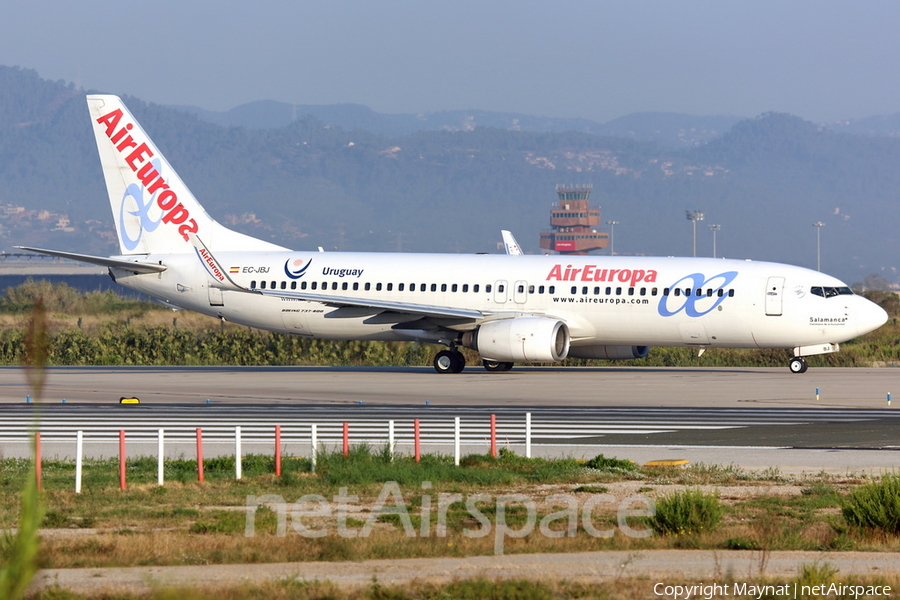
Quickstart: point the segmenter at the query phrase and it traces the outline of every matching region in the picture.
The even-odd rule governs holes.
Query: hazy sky
[[[822,0],[614,0],[504,0],[424,0],[218,1],[0,0],[0,64],[36,69],[43,78],[66,80],[100,92],[131,95],[162,104],[191,104],[222,111],[252,100],[268,99],[305,104],[359,103],[388,114],[474,108],[557,117],[584,117],[603,122],[632,112],[655,111],[754,116],[767,111],[784,111],[819,122],[900,112],[900,3],[883,0],[849,2]]]

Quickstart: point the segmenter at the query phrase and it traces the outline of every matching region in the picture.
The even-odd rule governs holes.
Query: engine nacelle
[[[570,339],[568,327],[562,321],[541,317],[518,317],[484,323],[474,331],[465,333],[462,338],[463,345],[478,351],[482,358],[502,362],[557,362],[566,358],[569,349]]]
[[[616,346],[596,345],[594,346],[578,346],[570,348],[568,356],[572,358],[611,360],[629,360],[643,358],[649,354],[650,346]]]

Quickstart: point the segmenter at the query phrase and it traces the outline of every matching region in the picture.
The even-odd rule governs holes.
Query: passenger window
[[[359,289],[359,284],[358,282],[354,282],[353,285],[353,289],[354,291],[358,291]]]
[[[252,288],[256,288],[257,286],[257,282],[254,280],[252,280],[250,286]]]
[[[575,294],[577,293],[577,286],[572,286],[570,290],[570,293],[574,295]]]
[[[735,293],[735,291],[734,289],[730,289],[728,292],[728,296],[730,297],[734,297]]]
[[[286,289],[286,281],[281,281],[280,286],[281,289]]]
[[[664,288],[663,292],[663,296],[669,296],[670,294],[670,289],[668,288]]]
[[[583,287],[582,288],[582,294],[587,295],[588,293],[588,288],[589,287],[585,286]]]
[[[555,292],[555,286],[549,286],[548,291],[549,294],[554,294]]]
[[[679,288],[675,288],[674,292],[674,296],[679,297],[681,294],[681,289]]]
[[[455,292],[454,293],[458,291],[458,284],[452,284],[451,288],[451,292]]]
[[[724,296],[724,290],[720,288],[717,292],[717,296],[720,298]]]
[[[605,291],[606,296],[607,295],[611,295],[612,291],[612,289],[611,287],[607,287]]]
[[[534,294],[535,292],[535,287],[534,285],[530,285],[528,289],[528,293],[530,294]]]
[[[376,291],[381,291],[382,289],[382,283],[377,283],[376,286]]]
[[[498,286],[498,292],[501,293],[505,292],[505,285],[501,284],[499,285]]]
[[[423,283],[421,284],[420,285],[420,292],[425,292],[427,289],[427,285]]]
[[[447,290],[447,284],[441,284],[441,292],[446,292]]]
[[[308,282],[305,281],[301,282],[301,288],[302,290],[306,290],[307,288],[307,283]]]
[[[297,289],[297,283],[296,281],[292,281],[290,287],[290,289],[295,290]]]
[[[621,287],[617,287],[615,291],[615,294],[618,296],[622,294],[622,289]]]
[[[545,290],[545,286],[542,285],[538,287],[538,293],[540,294],[544,294]]]
[[[392,283],[388,283],[386,286],[387,291],[392,291],[393,285]]]
[[[658,292],[658,289],[654,287],[654,288],[651,289],[651,296],[657,296]]]
[[[469,284],[463,284],[462,287],[462,291],[463,293],[467,293],[469,290]]]
[[[436,292],[437,290],[437,285],[436,283],[432,283],[431,286],[431,290],[432,292]]]
[[[594,295],[599,295],[600,293],[600,288],[599,286],[595,286],[593,291]]]
[[[478,293],[480,288],[479,284],[474,284],[473,287],[473,291],[474,293]]]
[[[628,294],[629,296],[633,296],[636,288],[630,287],[628,289]]]
[[[707,297],[712,297],[713,293],[713,290],[710,288],[708,288],[706,293]]]
[[[698,298],[699,297],[703,295],[703,291],[701,288],[697,288],[695,294]]]
[[[645,296],[647,292],[647,289],[644,287],[643,286],[640,290],[640,294],[641,296]]]
[[[524,293],[525,289],[525,286],[523,285],[518,285],[518,293]]]
[[[398,291],[403,292],[404,290],[404,283],[399,283],[398,286]]]
[[[332,290],[337,291],[338,289],[338,282],[333,282],[332,285]]]
[[[317,288],[317,282],[313,281],[311,284],[311,288],[312,290],[316,290]]]
[[[366,291],[370,291],[371,289],[371,283],[367,282],[364,285],[364,290]]]
[[[490,293],[492,291],[492,287],[491,284],[487,284],[485,287],[485,291],[486,293]]]

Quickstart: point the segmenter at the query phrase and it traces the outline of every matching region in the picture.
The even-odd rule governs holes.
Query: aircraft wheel
[[[465,368],[465,360],[462,354],[457,351],[446,350],[438,352],[434,359],[433,363],[435,370],[439,373],[459,373]]]
[[[512,369],[514,363],[510,362],[503,362],[484,359],[482,362],[485,369],[490,372],[503,372],[508,371]]]
[[[793,357],[789,363],[789,367],[791,372],[797,374],[801,374],[806,372],[808,368],[807,362],[801,357]]]

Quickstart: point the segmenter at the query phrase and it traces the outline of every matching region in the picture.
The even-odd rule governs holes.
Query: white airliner
[[[872,331],[888,320],[886,312],[831,276],[800,267],[764,262],[695,258],[520,255],[513,238],[506,239],[508,255],[480,255],[295,251],[227,229],[207,214],[118,97],[92,94],[87,99],[120,246],[120,254],[108,258],[33,248],[24,249],[105,266],[116,282],[172,305],[262,329],[304,336],[342,340],[416,340],[447,346],[433,360],[438,373],[458,373],[466,366],[460,346],[477,350],[487,371],[507,371],[516,362],[557,362],[569,357],[593,359],[635,359],[646,355],[650,346],[683,346],[699,348],[793,348],[789,369],[797,374],[807,370],[806,356],[838,351],[838,343]]]

